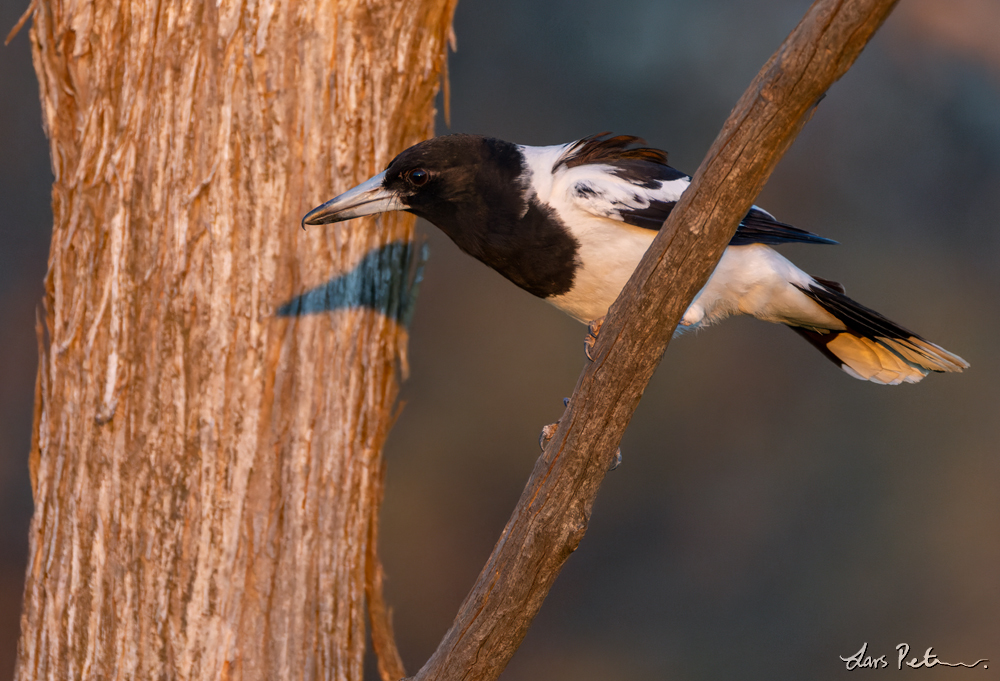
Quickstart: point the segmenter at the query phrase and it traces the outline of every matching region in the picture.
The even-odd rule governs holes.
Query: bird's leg
[[[598,335],[605,318],[603,317],[592,321],[588,325],[588,334],[585,340],[585,354],[589,361],[594,361],[592,351],[596,343]]]
[[[544,451],[545,447],[555,434],[558,427],[561,422],[561,418],[554,423],[544,426],[541,431],[539,438],[539,443],[540,449]],[[565,397],[563,400],[564,407],[568,406],[570,399]]]

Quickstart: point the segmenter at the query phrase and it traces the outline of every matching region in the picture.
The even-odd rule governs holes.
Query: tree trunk
[[[31,469],[35,503],[17,669],[17,679],[359,679],[362,675],[365,585],[379,577],[371,565],[382,470],[381,452],[398,389],[396,367],[405,366],[406,320],[412,300],[412,220],[397,215],[304,233],[298,226],[303,212],[378,171],[399,150],[432,134],[432,112],[455,0],[331,0],[226,2],[37,0],[31,36],[52,160],[54,221],[40,349]]]

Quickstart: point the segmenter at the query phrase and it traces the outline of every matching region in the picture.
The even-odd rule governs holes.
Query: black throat
[[[439,186],[422,199],[415,200],[409,207],[410,211],[430,221],[448,235],[462,250],[483,262],[528,292],[543,298],[565,294],[572,286],[577,265],[578,243],[550,208],[540,203],[530,188],[528,170],[522,153],[516,145],[496,139],[453,135],[462,147],[462,155],[471,154],[476,160],[455,167],[444,173]]]

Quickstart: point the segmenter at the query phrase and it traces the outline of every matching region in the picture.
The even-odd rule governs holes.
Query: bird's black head
[[[485,263],[531,293],[543,297],[564,293],[571,286],[575,269],[576,242],[548,208],[538,204],[529,185],[529,175],[521,149],[514,144],[480,136],[455,134],[431,139],[411,147],[394,158],[383,172],[308,213],[303,219],[303,226],[331,223],[362,216],[396,210],[411,212],[430,221],[449,236],[462,250]]]
[[[510,192],[517,187],[523,168],[523,157],[517,146],[500,140],[474,135],[456,134],[430,139],[408,148],[393,159],[383,172],[315,209],[305,216],[303,224],[315,225],[341,221],[360,216],[396,210],[411,212],[428,220],[457,240],[465,229],[473,231],[489,219],[489,212],[495,212],[498,205],[517,203],[510,208],[519,213],[523,203],[520,192]]]

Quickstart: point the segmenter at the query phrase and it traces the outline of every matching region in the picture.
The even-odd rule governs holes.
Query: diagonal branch
[[[595,361],[585,367],[557,431],[539,460],[503,533],[440,646],[414,678],[423,681],[443,679],[496,680],[519,645],[567,557],[574,551],[585,533],[595,496],[632,414],[684,311],[708,278],[751,203],[828,88],[845,73],[895,5],[896,0],[817,0],[741,97],[691,183],[609,313],[596,346]]]

